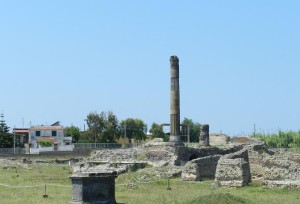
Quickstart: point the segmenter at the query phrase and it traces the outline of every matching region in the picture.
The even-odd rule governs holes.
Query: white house
[[[58,146],[62,146],[71,144],[73,138],[69,137],[65,137],[64,134],[64,127],[59,124],[59,122],[57,122],[49,126],[39,125],[41,126],[31,126],[29,129],[29,141],[31,145],[31,148],[35,148],[39,147],[38,142],[43,141],[51,141],[54,147],[56,150]]]

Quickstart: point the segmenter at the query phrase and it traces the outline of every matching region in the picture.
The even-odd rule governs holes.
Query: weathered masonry
[[[115,178],[117,177],[117,173],[114,171],[110,172],[102,173],[88,173],[81,175],[75,175],[70,177],[72,181],[72,201],[68,204],[98,204],[102,203],[109,204],[116,204],[115,193]]]

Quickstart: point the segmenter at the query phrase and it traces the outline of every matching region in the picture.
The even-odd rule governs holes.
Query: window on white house
[[[52,136],[55,137],[57,136],[57,131],[52,131]]]
[[[40,131],[36,131],[36,136],[38,136],[36,137],[41,136],[41,132]]]

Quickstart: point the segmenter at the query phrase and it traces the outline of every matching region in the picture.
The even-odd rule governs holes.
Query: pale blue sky
[[[230,0],[199,1],[165,0],[98,1],[94,0],[52,0],[46,1],[0,0],[0,78],[1,82],[0,109],[4,112],[6,121],[10,127],[22,127],[22,117],[25,125],[50,124],[58,120],[65,126],[75,125],[83,129],[84,120],[90,111],[113,111],[121,121],[129,117],[142,119],[150,126],[152,122],[163,123],[169,122],[169,86],[170,76],[169,59],[170,55],[178,55],[180,63],[181,118],[187,117],[196,122],[210,124],[211,132],[222,132],[231,135],[252,133],[254,122],[258,131],[298,130],[300,126],[299,118],[300,110],[299,78],[300,74],[300,1],[252,0],[254,1]]]

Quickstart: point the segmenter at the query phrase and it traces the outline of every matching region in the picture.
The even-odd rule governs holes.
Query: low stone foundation
[[[299,180],[293,181],[290,180],[286,181],[276,181],[266,180],[262,182],[262,186],[266,188],[281,188],[296,189],[300,189],[300,182]]]

